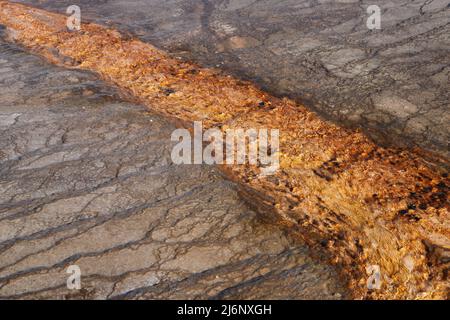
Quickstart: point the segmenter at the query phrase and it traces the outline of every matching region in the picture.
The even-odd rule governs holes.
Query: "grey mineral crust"
[[[68,5],[77,4],[82,8],[82,19],[106,24],[140,37],[184,58],[197,61],[206,66],[216,66],[243,78],[255,81],[263,88],[278,95],[287,95],[301,100],[324,117],[350,127],[360,127],[379,143],[406,146],[418,146],[426,150],[425,155],[437,155],[449,160],[450,89],[450,4],[448,0],[192,0],[145,0],[71,1],[26,0],[19,1],[64,13]],[[381,30],[368,30],[366,23],[369,16],[366,10],[371,5],[378,5],[381,10]]]
[[[116,90],[99,81],[94,74],[53,66],[13,45],[0,42],[0,299],[29,298],[83,299],[240,298],[337,299],[348,297],[335,269],[311,258],[307,247],[292,242],[279,228],[264,222],[239,198],[235,185],[224,180],[213,166],[181,166],[172,164],[170,154],[173,144],[169,138],[175,126],[143,107],[121,100]],[[81,270],[81,290],[70,290],[66,287],[67,267],[77,265]]]

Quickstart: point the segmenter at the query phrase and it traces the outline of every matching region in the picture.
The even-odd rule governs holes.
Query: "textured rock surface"
[[[55,67],[32,55],[25,53],[13,45],[0,42],[0,298],[283,298],[334,299],[348,297],[334,270],[310,258],[306,247],[293,244],[278,228],[264,223],[238,198],[235,185],[224,180],[212,166],[173,166],[170,159],[172,125],[142,107],[121,101],[115,91],[101,82],[91,73]],[[66,290],[67,267],[76,264],[82,270],[82,291]]]
[[[260,175],[264,169],[261,164],[231,165],[223,168],[230,178],[240,183],[251,204],[265,212],[269,212],[291,231],[313,244],[323,246],[333,257],[333,262],[343,266],[356,297],[389,298],[448,298],[448,264],[449,232],[448,173],[430,165],[415,153],[405,150],[381,148],[370,141],[361,133],[347,130],[321,120],[302,106],[288,99],[278,99],[257,89],[252,85],[214,71],[168,57],[166,53],[136,39],[122,36],[117,31],[92,24],[83,24],[81,32],[67,32],[66,16],[6,2],[0,2],[1,11],[0,22],[7,27],[7,40],[18,42],[48,58],[51,62],[95,71],[144,103],[151,109],[178,119],[186,125],[195,120],[203,120],[205,124],[226,130],[230,128],[281,128],[280,146],[276,152],[280,158],[280,168],[271,176]],[[367,285],[367,270],[374,266],[382,269],[383,283],[379,290],[372,290]]]
[[[129,32],[183,57],[196,60],[207,66],[218,66],[242,77],[255,80],[265,89],[280,95],[288,95],[302,100],[325,117],[347,125],[360,127],[379,142],[415,145],[434,152],[448,159],[450,111],[449,77],[450,71],[450,12],[448,0],[365,0],[327,1],[307,0],[201,0],[133,0],[84,1],[76,0],[53,1],[43,0],[19,1],[64,13],[68,5],[80,4],[83,18],[110,25]],[[366,10],[369,5],[378,5],[381,9],[381,30],[370,31],[366,26],[367,15]]]

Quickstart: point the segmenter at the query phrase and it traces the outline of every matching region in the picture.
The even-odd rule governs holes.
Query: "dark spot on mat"
[[[168,95],[175,93],[175,90],[171,88],[167,87],[160,87],[160,89],[166,96],[170,96]]]
[[[428,209],[427,208],[427,204],[424,203],[420,203],[422,204],[419,204],[419,209],[424,210]]]

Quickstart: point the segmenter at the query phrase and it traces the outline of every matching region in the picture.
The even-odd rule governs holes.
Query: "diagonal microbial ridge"
[[[93,24],[82,24],[81,31],[67,32],[65,16],[0,0],[0,23],[6,27],[6,37],[43,56],[54,63],[95,72],[153,110],[188,126],[194,121],[202,121],[204,126],[219,128],[223,131],[238,128],[280,129],[280,169],[272,176],[262,176],[259,165],[222,165],[221,169],[242,187],[242,194],[254,207],[272,216],[282,226],[311,245],[324,249],[330,254],[331,262],[342,267],[356,298],[448,298],[448,258],[450,254],[450,233],[448,195],[448,176],[444,169],[431,165],[417,154],[411,151],[377,146],[360,132],[348,130],[323,120],[292,100],[273,97],[253,85],[223,74],[217,70],[207,69],[172,58],[166,53],[149,44],[121,35],[118,31]],[[379,268],[382,279],[381,288],[371,291],[367,285],[374,266]]]

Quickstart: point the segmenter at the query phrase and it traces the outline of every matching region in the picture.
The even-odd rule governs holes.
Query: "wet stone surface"
[[[262,1],[248,0],[178,0],[158,1],[154,0],[64,1],[42,1],[27,0],[18,1],[64,13],[68,5],[80,4],[83,18],[116,27],[166,49],[178,56],[197,61],[207,66],[217,66],[243,78],[254,80],[265,89],[278,95],[287,95],[300,99],[324,117],[352,127],[360,127],[378,142],[420,147],[448,159],[449,126],[450,20],[449,0],[384,0],[368,1],[266,0]],[[365,11],[369,5],[378,5],[381,10],[381,30],[369,30],[366,25],[369,14]]]
[[[0,42],[0,298],[128,298],[137,299],[160,298],[258,298],[331,299],[347,298],[347,294],[335,271],[330,267],[310,258],[308,248],[290,241],[280,229],[264,222],[240,200],[235,186],[222,178],[212,166],[175,166],[170,161],[172,124],[144,108],[121,100],[116,91],[101,82],[91,73],[56,67],[7,43]],[[67,267],[77,264],[81,270],[82,289],[77,291],[66,289]]]

